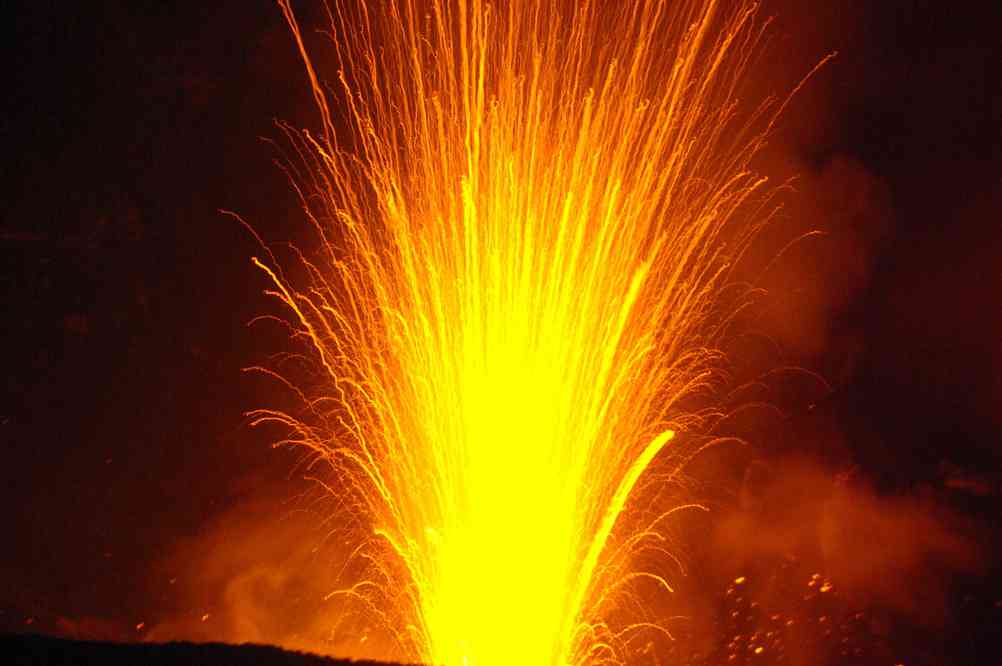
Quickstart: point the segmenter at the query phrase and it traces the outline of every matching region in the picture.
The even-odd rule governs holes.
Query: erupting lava
[[[747,169],[774,115],[737,113],[736,97],[743,71],[761,33],[751,6],[725,9],[713,0],[633,0],[626,2],[522,0],[336,0],[329,10],[339,86],[329,87],[316,72],[289,2],[279,0],[306,65],[322,121],[322,133],[287,130],[301,160],[289,168],[323,248],[283,267],[277,257],[255,262],[270,276],[301,354],[318,372],[295,381],[279,367],[269,369],[301,397],[302,410],[255,412],[256,422],[277,422],[289,428],[288,442],[311,451],[316,476],[338,497],[337,522],[356,537],[355,562],[366,562],[365,575],[341,592],[394,634],[398,657],[452,665],[623,663],[666,629],[644,601],[654,588],[668,589],[677,564],[664,525],[682,505],[663,501],[711,412],[686,413],[681,401],[714,387],[723,364],[717,345],[741,298],[723,298],[728,272],[756,230],[751,210],[766,201],[763,181]],[[661,498],[653,510],[624,511],[639,496]]]

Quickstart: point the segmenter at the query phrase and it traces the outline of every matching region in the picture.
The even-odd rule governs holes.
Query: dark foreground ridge
[[[235,645],[216,643],[120,643],[72,640],[32,635],[8,635],[0,635],[0,663],[16,666],[182,666],[192,665],[207,666],[392,666],[379,662],[338,660],[307,653],[290,651],[273,646],[249,644]]]

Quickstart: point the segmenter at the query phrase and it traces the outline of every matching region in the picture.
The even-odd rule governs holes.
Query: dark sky
[[[274,488],[292,474],[293,455],[270,449],[268,434],[248,429],[242,413],[269,400],[272,387],[240,372],[277,347],[244,324],[267,307],[263,279],[248,261],[257,249],[245,229],[218,210],[236,210],[268,238],[305,239],[305,228],[267,138],[279,139],[274,118],[308,126],[315,123],[302,71],[278,8],[266,0],[173,3],[102,0],[84,3],[18,0],[4,25],[5,79],[0,128],[4,150],[0,228],[0,293],[3,297],[0,498],[8,544],[0,549],[0,628],[23,627],[24,618],[91,617],[132,624],[176,603],[158,579],[163,556],[263,487]],[[832,376],[834,394],[827,400],[856,463],[886,489],[906,489],[956,467],[998,484],[1002,411],[1002,109],[1002,3],[846,1],[766,4],[766,12],[778,12],[769,66],[786,77],[786,66],[801,72],[832,50],[840,53],[793,106],[778,140],[804,178],[804,193],[839,211],[862,186],[880,202],[865,204],[867,226],[846,253],[819,246],[819,282],[859,273],[841,297],[823,307],[821,344],[792,349],[789,360]]]

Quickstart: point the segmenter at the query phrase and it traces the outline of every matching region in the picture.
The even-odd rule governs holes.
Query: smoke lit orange
[[[644,484],[670,484],[691,452],[702,414],[686,413],[681,402],[714,385],[723,364],[717,347],[736,300],[721,297],[729,272],[756,228],[746,210],[761,203],[764,180],[749,172],[748,163],[763,142],[769,118],[737,113],[739,83],[761,30],[750,7],[725,8],[717,1],[402,0],[337,2],[329,10],[336,66],[325,80],[315,68],[289,2],[279,0],[309,72],[323,131],[288,132],[303,162],[289,167],[322,245],[320,253],[300,255],[297,267],[257,259],[287,310],[293,337],[319,371],[314,381],[287,381],[303,402],[300,411],[258,410],[255,420],[288,426],[288,442],[311,451],[340,507],[332,522],[350,533],[366,573],[342,590],[368,618],[393,632],[398,657],[452,665],[624,663],[666,628],[644,600],[655,589],[669,590],[674,556],[663,526],[680,505],[670,492],[637,493]],[[625,511],[640,495],[663,498],[653,510]],[[664,568],[636,567],[636,554],[658,552]]]

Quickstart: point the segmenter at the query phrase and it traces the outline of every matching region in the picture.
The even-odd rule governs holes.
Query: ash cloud
[[[961,22],[936,18],[940,11],[916,6],[900,13],[863,3],[835,3],[825,7],[776,0],[763,5],[762,15],[776,17],[749,98],[786,90],[804,75],[803,53],[816,59],[838,52],[791,100],[756,168],[775,182],[787,184],[774,201],[781,207],[735,275],[763,291],[727,352],[734,367],[742,401],[772,406],[723,422],[749,445],[700,463],[699,474],[723,486],[709,529],[714,533],[693,572],[707,580],[757,579],[794,559],[799,570],[825,575],[848,603],[904,618],[912,626],[957,630],[965,586],[980,586],[990,598],[998,568],[990,556],[1000,540],[992,521],[1002,496],[999,341],[1002,337],[997,294],[1002,293],[998,221],[1002,197],[998,151],[967,144],[960,128],[973,128],[1000,86],[979,81],[990,65],[964,58],[976,47],[969,43],[958,49],[951,41]],[[964,86],[970,108],[937,99]],[[779,366],[797,369],[786,374],[770,372]],[[893,24],[894,43],[884,35]],[[946,75],[950,62],[960,74]]]
[[[352,546],[323,533],[324,518],[318,506],[302,499],[290,500],[290,487],[279,484],[259,491],[258,497],[246,499],[202,527],[198,535],[179,541],[158,563],[151,586],[158,590],[167,612],[142,635],[145,641],[178,640],[270,644],[286,648],[355,659],[385,658],[392,656],[378,634],[364,624],[353,626],[345,625],[343,603],[329,594],[339,587],[338,575]]]
[[[829,577],[840,593],[860,607],[877,607],[891,610],[923,625],[943,626],[951,592],[950,582],[955,575],[982,573],[987,563],[982,541],[987,529],[952,509],[934,494],[888,495],[879,493],[856,473],[834,475],[831,470],[804,458],[787,458],[768,463],[759,461],[748,467],[742,487],[739,507],[718,521],[714,538],[722,567],[730,571],[752,571],[789,557]]]

